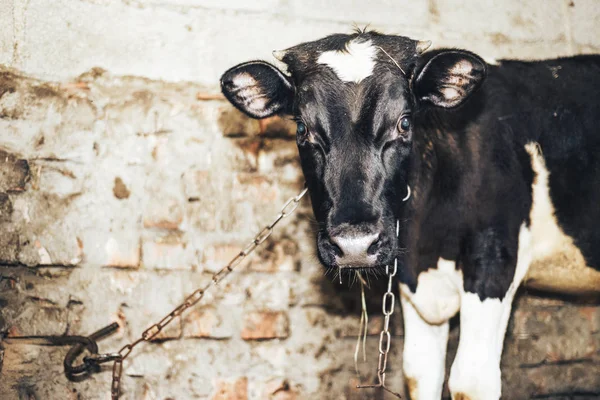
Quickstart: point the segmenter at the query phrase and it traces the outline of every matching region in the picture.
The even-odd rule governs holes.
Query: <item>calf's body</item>
[[[534,287],[573,294],[600,292],[600,228],[600,96],[600,57],[587,56],[536,62],[501,61],[498,65],[489,66],[487,80],[462,108],[452,111],[432,110],[433,115],[424,115],[423,127],[420,157],[415,162],[424,164],[414,179],[416,203],[422,194],[427,205],[415,207],[429,211],[413,219],[405,234],[420,233],[408,252],[409,260],[401,288],[406,327],[405,368],[413,398],[440,398],[442,385],[431,386],[428,382],[443,382],[445,349],[449,319],[461,310],[461,337],[458,353],[451,372],[450,387],[457,398],[494,399],[500,397],[500,376],[499,365],[504,335],[514,294],[519,284],[532,267],[528,284]],[[419,357],[427,348],[437,349],[438,359],[431,355],[427,361]]]
[[[600,292],[600,132],[600,57],[586,56],[535,62],[503,61],[491,66],[474,54],[460,50],[425,51],[426,43],[372,32],[358,32],[352,35],[334,35],[276,53],[287,66],[287,72],[261,61],[242,64],[226,72],[221,81],[224,94],[237,107],[256,119],[276,114],[292,115],[298,122],[298,147],[316,218],[322,226],[317,236],[318,257],[326,267],[368,273],[397,259],[401,267],[398,275],[405,326],[404,371],[411,399],[440,399],[442,390],[449,319],[460,311],[461,335],[458,351],[450,373],[449,386],[454,399],[499,399],[501,394],[500,357],[514,293],[525,278],[534,287],[573,293]],[[394,233],[395,221],[400,221],[400,235]]]

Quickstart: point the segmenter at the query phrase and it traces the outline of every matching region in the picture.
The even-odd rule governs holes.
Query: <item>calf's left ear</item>
[[[426,102],[444,108],[453,108],[459,106],[478,88],[484,80],[486,75],[486,63],[478,56],[470,52],[457,50],[441,51],[434,56],[418,70],[413,81],[413,90],[416,97],[419,101]]]
[[[251,117],[259,119],[269,117],[276,114],[289,114],[292,108],[294,93],[294,88],[289,79],[276,67],[266,62],[260,61],[252,61],[235,66],[224,73],[220,81],[223,94],[234,106]]]

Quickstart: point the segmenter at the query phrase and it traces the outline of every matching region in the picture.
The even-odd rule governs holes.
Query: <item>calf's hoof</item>
[[[470,397],[465,394],[461,393],[455,393],[457,394],[453,395],[453,400],[473,400]]]
[[[417,387],[417,382],[415,379],[406,377],[406,384],[408,389],[409,395],[411,400],[418,400]]]

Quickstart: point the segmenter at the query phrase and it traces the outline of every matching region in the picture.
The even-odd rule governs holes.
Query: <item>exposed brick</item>
[[[2,222],[9,221],[11,216],[13,212],[13,206],[8,194],[0,192],[0,222]]]
[[[44,265],[49,265],[53,264],[52,258],[51,257],[47,249],[43,246],[39,240],[35,240],[34,243],[35,248],[37,251],[39,258],[39,264]]]
[[[255,312],[251,312],[245,315],[241,335],[242,339],[247,340],[283,339],[289,337],[289,319],[287,313],[276,311],[257,311]]]
[[[292,178],[293,174],[286,172],[289,167],[297,169],[300,167],[299,158],[296,142],[279,139],[272,140],[264,140],[259,150],[256,155],[256,160],[257,170],[262,173],[272,173],[277,174],[278,178],[286,182],[294,182],[294,177],[297,181],[297,175]]]
[[[284,379],[278,378],[273,378],[264,383],[261,392],[261,399],[270,400],[294,400],[298,399],[300,394],[298,388],[293,386],[289,381]]]
[[[252,138],[250,139],[243,139],[235,140],[234,142],[242,151],[243,156],[244,160],[248,167],[247,169],[253,172],[257,171],[258,165],[258,161],[260,153],[264,143],[264,140],[260,138]]]
[[[184,172],[183,181],[185,195],[188,201],[185,212],[185,217],[190,226],[202,232],[231,231],[239,225],[239,219],[235,209],[241,205],[236,203],[232,197],[233,192],[233,182],[235,178],[234,174],[229,171],[216,171],[208,172],[204,170],[192,170]],[[224,201],[224,194],[228,194]]]
[[[0,74],[0,98],[6,94],[14,93],[17,89],[18,82],[21,78],[20,76],[11,71],[2,71]]]
[[[229,137],[242,137],[253,136],[259,133],[260,131],[259,121],[251,118],[241,112],[230,105],[220,107],[218,122],[220,129],[224,136]]]
[[[371,312],[368,318],[367,336],[379,336],[383,326],[383,316],[375,314]],[[361,327],[355,320],[347,320],[340,332],[340,337],[353,337],[355,338],[359,335]],[[400,333],[398,328],[403,322],[398,318],[392,318],[390,321],[391,328],[390,329],[392,335],[396,336],[402,333],[400,328]]]
[[[213,201],[200,203],[196,201],[189,203],[186,207],[186,217],[194,228],[202,232],[213,232],[218,231],[220,227],[219,213],[219,203],[216,199]],[[197,197],[193,198],[197,200]]]
[[[258,257],[253,258],[249,265],[249,268],[254,271],[267,272],[288,271],[292,271],[295,269],[298,247],[296,243],[289,239],[276,240],[266,242],[262,248],[258,250]]]
[[[237,185],[233,188],[237,197],[256,200],[261,203],[274,203],[279,197],[279,189],[273,180],[265,176],[251,173],[239,173],[236,177],[236,181]]]
[[[29,178],[30,174],[29,165],[27,160],[21,159],[12,154],[0,149],[0,192],[21,192],[25,190],[25,185]]]
[[[40,161],[36,161],[31,167],[32,171],[35,171],[31,184],[34,189],[44,193],[52,194],[64,198],[74,198],[82,194],[84,184],[83,180],[78,177],[82,172],[80,167],[74,163],[66,161],[62,161],[59,163],[49,163]]]
[[[182,337],[182,324],[181,317],[176,317],[173,321],[152,339],[152,341],[156,341],[171,340],[178,339]]]
[[[221,243],[206,247],[203,252],[202,265],[206,271],[217,272],[228,264],[242,249],[243,245],[235,243]]]
[[[191,170],[184,173],[183,179],[184,189],[189,201],[198,201],[202,199],[206,194],[206,190],[207,186],[214,182],[211,178],[214,178],[210,172],[206,170]]]
[[[144,239],[142,245],[143,263],[145,268],[166,269],[192,269],[192,263],[191,256],[187,248],[187,244],[177,234],[165,237],[153,239]]]
[[[214,384],[215,389],[214,393],[211,398],[211,400],[248,400],[248,379],[245,377],[241,377],[234,380],[217,380]]]
[[[19,233],[10,226],[6,224],[7,225],[0,225],[1,232],[0,237],[0,264],[10,264],[17,263],[19,255],[20,249],[20,242]]]
[[[183,336],[189,338],[206,338],[219,339],[230,338],[233,333],[233,324],[226,311],[220,312],[216,309],[211,307],[211,308],[194,309],[187,312],[184,317],[183,324]]]
[[[124,243],[120,243],[116,238],[110,237],[105,244],[106,260],[105,265],[107,266],[119,268],[139,268],[141,260],[140,256],[141,250],[141,244],[138,243],[137,246],[131,247]]]
[[[144,383],[141,389],[141,400],[157,400],[157,397],[155,392],[150,385],[146,382],[147,383]]]
[[[542,363],[553,363],[566,361],[571,362],[578,360],[589,360],[598,349],[598,344],[593,335],[594,323],[594,313],[581,308],[574,313],[572,308],[567,306],[557,309],[518,309],[514,310],[512,322],[513,328],[509,335],[510,340],[515,344],[507,347],[505,361],[517,359],[519,364],[534,365]]]
[[[291,289],[290,289],[293,284],[290,279],[273,276],[265,276],[262,274],[248,274],[242,279],[243,285],[247,287],[245,291],[247,304],[251,304],[255,308],[269,310],[287,310],[290,302]],[[242,280],[238,277],[238,281]]]
[[[143,222],[145,228],[155,228],[169,230],[177,230],[183,221],[183,209],[177,200],[172,198],[163,199],[159,202],[151,202],[147,207],[144,213]]]
[[[279,116],[275,116],[265,119],[259,120],[261,134],[268,137],[276,137],[281,138],[292,141],[295,141],[296,135],[296,123],[288,118],[283,118]]]
[[[592,333],[600,333],[600,307],[596,306],[583,306],[578,309],[579,312],[585,320],[589,321]]]
[[[129,334],[137,336],[145,329],[158,322],[182,302],[184,298],[179,277],[174,273],[141,270],[116,270],[109,270],[110,275],[104,278],[109,284],[107,289],[101,284],[95,282],[88,284],[95,289],[94,295],[104,294],[109,297],[114,293],[120,294],[116,299],[108,298],[102,301],[113,306],[104,312],[103,318],[109,318],[108,312],[112,313]],[[179,339],[182,335],[182,317],[177,317],[156,336],[154,340]],[[131,295],[120,295],[125,292]],[[102,302],[100,307],[104,307]]]
[[[532,296],[522,296],[515,300],[515,304],[522,304],[528,308],[531,307],[551,309],[554,309],[565,305],[565,301],[557,298],[548,297]]]
[[[600,383],[598,379],[600,372],[600,365],[596,364],[577,363],[564,366],[558,365],[547,365],[522,371],[528,379],[532,388],[527,397],[552,398],[547,394],[558,393],[563,393],[567,394],[576,393],[600,393]],[[588,399],[597,398],[595,394],[590,397],[583,397]]]

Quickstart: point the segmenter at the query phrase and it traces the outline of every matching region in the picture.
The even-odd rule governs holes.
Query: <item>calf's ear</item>
[[[479,88],[486,76],[486,63],[478,56],[470,52],[458,50],[451,50],[438,53],[423,65],[416,73],[413,82],[413,90],[416,97],[419,101],[428,103],[445,108],[453,108],[459,106],[474,92]]]
[[[266,62],[260,61],[252,61],[235,66],[224,73],[220,80],[222,93],[234,106],[249,116],[258,119],[269,117],[276,114],[291,114],[294,92],[294,87],[290,80],[276,67]]]

